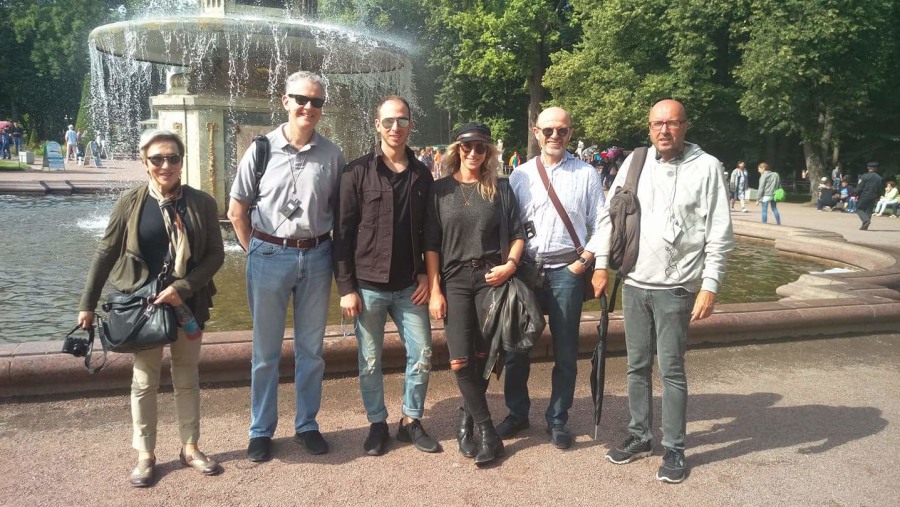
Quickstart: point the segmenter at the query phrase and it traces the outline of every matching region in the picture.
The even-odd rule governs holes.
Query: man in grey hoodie
[[[641,206],[640,248],[635,267],[626,277],[622,294],[628,366],[626,375],[631,419],[628,428],[630,435],[624,443],[607,453],[607,460],[623,465],[652,453],[652,368],[654,351],[658,354],[662,391],[662,444],[667,449],[656,477],[662,482],[679,483],[685,478],[685,449],[687,385],[684,362],[689,323],[709,316],[713,311],[720,284],[724,278],[727,254],[734,248],[729,202],[721,163],[695,144],[684,142],[689,120],[683,105],[673,100],[662,100],[651,108],[648,123],[652,142],[637,187],[637,196]],[[600,236],[605,241],[596,256],[598,268],[607,267],[611,226],[607,210],[602,210]],[[630,157],[623,165],[610,190],[610,196],[625,183],[630,165]]]

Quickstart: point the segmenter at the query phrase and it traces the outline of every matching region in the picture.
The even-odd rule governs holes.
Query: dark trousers
[[[465,359],[465,365],[454,372],[460,392],[464,400],[465,409],[478,424],[491,419],[485,394],[488,386],[488,380],[483,377],[489,345],[481,332],[481,324],[485,319],[484,299],[490,287],[484,279],[489,267],[474,268],[468,265],[444,280],[444,291],[447,307],[447,315],[444,321],[445,333],[451,361]]]
[[[545,417],[548,425],[566,424],[568,420],[568,411],[573,404],[577,367],[578,342],[583,300],[583,279],[570,272],[567,267],[546,270],[544,287],[535,291],[543,311],[548,317],[548,323],[552,338],[554,362],[551,379],[551,394]],[[508,353],[507,357],[504,389],[506,405],[512,417],[521,421],[528,420],[530,408],[530,399],[527,385],[530,374],[530,358],[528,354],[520,353]]]
[[[871,221],[871,217],[875,204],[875,200],[866,199],[858,201],[857,206],[857,213],[863,224],[869,223]]]

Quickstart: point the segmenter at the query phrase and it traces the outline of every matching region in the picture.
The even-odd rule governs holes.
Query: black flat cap
[[[867,167],[870,168],[876,168],[876,170],[879,166],[879,163],[876,161],[871,161],[867,163]]]
[[[489,143],[492,142],[490,129],[487,125],[480,123],[465,123],[458,128],[454,139],[459,142],[477,141]]]

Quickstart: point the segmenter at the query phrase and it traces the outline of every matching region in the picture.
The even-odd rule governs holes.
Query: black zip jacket
[[[341,172],[338,198],[334,215],[336,221],[334,229],[333,246],[334,269],[338,290],[341,296],[358,291],[358,280],[376,283],[387,283],[390,277],[391,258],[393,251],[394,201],[393,188],[389,180],[377,171],[378,158],[383,155],[379,142],[374,151],[347,164]],[[414,270],[417,275],[425,273],[423,253],[423,225],[427,198],[433,179],[430,170],[416,156],[408,146],[406,152],[409,161],[410,181],[409,203]]]

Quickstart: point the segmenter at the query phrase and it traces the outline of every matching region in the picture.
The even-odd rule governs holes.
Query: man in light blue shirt
[[[536,292],[544,312],[548,317],[553,343],[554,368],[552,374],[552,392],[545,416],[551,441],[558,449],[570,448],[574,439],[566,426],[573,400],[577,368],[578,341],[583,299],[583,277],[587,269],[593,269],[594,253],[600,245],[594,232],[598,230],[600,211],[605,203],[600,176],[594,168],[565,151],[573,132],[571,117],[564,109],[553,107],[542,111],[532,131],[541,146],[541,154],[518,167],[510,177],[510,183],[519,203],[522,221],[529,236],[525,255],[541,264],[543,284]],[[506,360],[505,399],[510,414],[496,427],[501,438],[509,438],[529,426],[530,399],[527,386],[530,370],[529,354],[509,353]],[[551,200],[538,171],[538,163],[544,167],[550,182],[569,218],[583,249],[578,249]],[[606,277],[594,274],[593,280],[595,296],[605,290]]]

